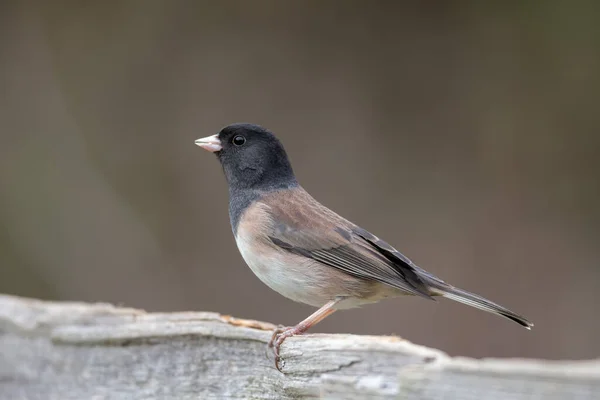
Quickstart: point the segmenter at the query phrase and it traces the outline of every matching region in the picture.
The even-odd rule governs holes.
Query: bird
[[[294,326],[276,328],[268,345],[274,354],[275,366],[280,372],[281,345],[287,338],[301,334],[336,311],[357,307],[389,298],[410,295],[432,300],[436,297],[446,298],[507,318],[528,329],[534,326],[526,318],[481,296],[453,286],[421,268],[385,241],[334,212],[317,201],[299,184],[282,143],[272,132],[258,125],[247,123],[236,123],[224,127],[216,134],[196,140],[195,144],[217,156],[225,175],[229,192],[229,219],[237,247],[243,259],[257,277],[271,289],[292,300],[319,308],[315,312]]]

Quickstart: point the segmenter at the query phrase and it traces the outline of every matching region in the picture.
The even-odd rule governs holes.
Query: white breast
[[[289,299],[318,307],[327,302],[319,288],[324,282],[317,282],[315,275],[311,276],[310,260],[284,252],[273,247],[265,244],[259,239],[252,236],[240,229],[236,238],[238,248],[244,260],[258,278],[268,286]]]

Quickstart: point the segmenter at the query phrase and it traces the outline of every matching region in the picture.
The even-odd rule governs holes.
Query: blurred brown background
[[[244,121],[262,124],[277,133],[286,146],[301,182],[317,199],[393,244],[423,267],[458,286],[475,291],[529,317],[536,325],[531,333],[507,321],[449,301],[428,302],[413,298],[392,300],[358,310],[336,313],[313,331],[396,334],[418,343],[467,356],[513,356],[578,359],[600,356],[599,290],[600,286],[600,46],[599,3],[554,1],[513,3],[420,1],[415,3],[350,1],[254,1],[220,2],[147,0],[124,2],[2,2],[0,6],[0,292],[50,299],[112,302],[152,310],[208,310],[291,325],[314,310],[289,301],[264,286],[244,264],[235,247],[228,222],[226,185],[218,161],[192,144],[196,138],[212,134],[228,123]]]

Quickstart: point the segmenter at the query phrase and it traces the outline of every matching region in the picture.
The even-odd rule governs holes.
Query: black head
[[[280,141],[269,131],[257,125],[241,123],[230,125],[224,128],[216,135],[197,140],[196,144],[216,154],[223,167],[230,189],[259,189],[266,190],[292,187],[298,185],[286,153]]]

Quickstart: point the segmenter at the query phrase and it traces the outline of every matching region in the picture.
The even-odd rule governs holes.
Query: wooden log
[[[266,344],[271,337],[272,324],[206,312],[154,313],[104,304],[50,302],[0,295],[0,399],[62,399],[316,399],[600,399],[600,360],[578,361],[561,361],[453,358],[440,351],[413,344],[397,337],[316,334],[288,339],[282,347],[283,374],[275,370],[272,358],[266,358]]]

